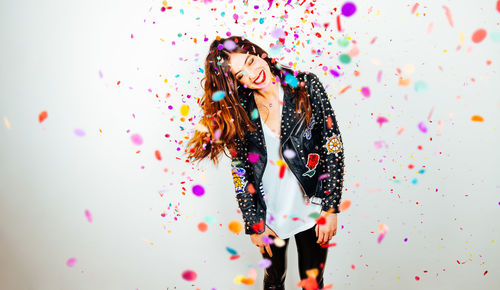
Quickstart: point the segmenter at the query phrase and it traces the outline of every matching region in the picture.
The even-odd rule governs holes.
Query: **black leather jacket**
[[[299,82],[304,81],[310,98],[312,113],[311,125],[306,128],[305,113],[302,113],[302,118],[297,118],[295,112],[295,104],[296,100],[293,95],[284,90],[282,117],[281,121],[280,144],[281,153],[288,149],[293,150],[297,155],[293,158],[282,157],[298,180],[307,197],[320,200],[322,211],[327,211],[333,208],[333,213],[339,213],[338,206],[340,202],[343,187],[344,165],[344,158],[342,140],[332,107],[325,89],[316,75],[312,73],[301,72],[296,77]],[[267,152],[260,117],[251,121],[258,127],[255,132],[247,132],[243,141],[237,138],[236,143],[237,155],[232,158],[231,167],[236,196],[245,224],[245,234],[261,233],[265,230],[266,214],[266,205],[263,198],[263,191],[262,178],[267,162]],[[243,106],[249,116],[257,107],[252,93]]]

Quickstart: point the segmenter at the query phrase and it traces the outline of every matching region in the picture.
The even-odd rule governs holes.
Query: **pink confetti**
[[[446,6],[441,6],[445,9],[445,13],[449,23],[451,26],[452,28],[453,26],[453,22],[451,13],[450,9]]]
[[[424,122],[420,122],[418,125],[418,127],[421,132],[426,133],[428,130]]]
[[[377,123],[379,123],[379,127],[381,127],[383,123],[389,122],[388,121],[388,119],[382,116],[379,116],[377,119]]]
[[[138,134],[133,134],[131,137],[132,142],[136,145],[142,145],[143,141],[142,137]]]
[[[364,97],[370,97],[370,89],[367,87],[362,87],[361,89],[361,93],[362,93]]]
[[[85,215],[88,221],[88,222],[92,223],[92,216],[89,210],[85,210]]]
[[[68,267],[73,267],[77,260],[77,259],[73,257],[73,258],[68,259],[66,263]]]
[[[85,132],[81,129],[75,129],[74,131],[75,135],[82,137],[85,136]]]

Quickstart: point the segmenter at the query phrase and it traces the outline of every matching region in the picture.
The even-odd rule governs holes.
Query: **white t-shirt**
[[[279,178],[280,167],[275,162],[280,159],[286,162],[283,157],[280,151],[280,136],[276,134],[261,120],[267,149],[267,164],[265,168],[262,181],[264,192],[264,199],[267,207],[266,216],[266,225],[276,233],[280,238],[285,239],[314,226],[316,222],[316,220],[308,216],[312,213],[321,213],[321,205],[310,203],[306,206],[306,195],[303,191],[299,182],[294,174],[287,166],[283,178]],[[283,102],[283,90],[280,84],[279,89],[279,98]],[[280,117],[282,114],[282,105],[280,105]]]

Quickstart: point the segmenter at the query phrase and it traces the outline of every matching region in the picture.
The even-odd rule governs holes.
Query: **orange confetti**
[[[480,28],[473,33],[472,37],[472,41],[476,43],[478,43],[485,39],[487,33],[485,29]]]
[[[208,225],[204,222],[200,222],[198,225],[198,227],[199,231],[203,232],[207,231],[208,227]]]
[[[159,150],[155,150],[155,156],[157,160],[161,161],[162,159],[161,154]]]
[[[47,118],[48,114],[45,110],[41,112],[38,117],[39,119],[39,123],[41,123]]]
[[[339,210],[342,212],[346,210],[350,207],[352,202],[350,201],[352,200],[344,200],[339,206]]]
[[[233,220],[228,225],[228,229],[232,232],[236,234],[238,234],[243,230],[243,226],[242,225],[239,221]]]
[[[482,116],[478,115],[474,115],[471,117],[471,121],[478,122],[483,122],[484,120],[484,118]]]

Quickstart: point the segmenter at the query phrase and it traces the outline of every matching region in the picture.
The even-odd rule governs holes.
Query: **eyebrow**
[[[250,54],[247,54],[247,56],[245,60],[244,65],[245,65],[247,61],[250,56]],[[236,76],[243,70],[239,70],[235,75]]]

